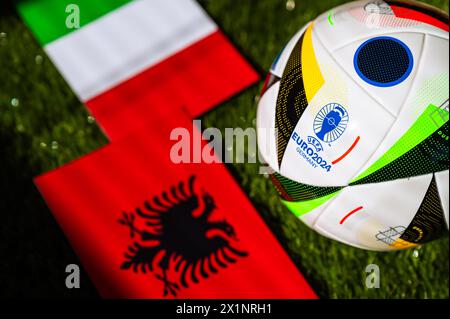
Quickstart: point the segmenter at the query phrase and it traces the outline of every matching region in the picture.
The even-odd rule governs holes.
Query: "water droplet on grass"
[[[16,128],[18,132],[24,132],[25,130],[25,129],[24,125],[20,124],[18,124]]]
[[[11,106],[14,107],[18,107],[20,103],[20,102],[18,98],[12,98],[10,104],[11,102]]]
[[[89,116],[87,117],[87,121],[90,125],[91,124],[95,123],[95,118],[93,116]]]
[[[420,254],[418,249],[414,249],[412,253],[413,257],[415,258],[419,258],[419,256]]]
[[[286,9],[289,11],[291,11],[295,9],[295,5],[296,5],[294,0],[288,0],[286,3]]]
[[[7,34],[4,32],[0,32],[0,45],[6,45],[7,41]]]
[[[40,142],[40,147],[42,148],[46,148],[47,146],[48,145],[44,142]]]
[[[43,57],[40,55],[36,55],[35,59],[35,63],[38,65],[42,64],[43,62]]]
[[[52,150],[57,150],[59,147],[59,145],[57,141],[52,141],[51,146]]]

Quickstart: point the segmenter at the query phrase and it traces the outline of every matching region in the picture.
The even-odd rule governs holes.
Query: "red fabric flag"
[[[231,176],[223,164],[173,164],[169,156],[173,143],[168,140],[171,129],[180,125],[187,128],[191,135],[199,133],[185,117],[176,115],[157,125],[148,125],[146,129],[133,134],[82,158],[36,178],[35,182],[51,210],[73,246],[94,283],[103,297],[140,298],[158,298],[175,296],[181,298],[316,298],[314,293]]]

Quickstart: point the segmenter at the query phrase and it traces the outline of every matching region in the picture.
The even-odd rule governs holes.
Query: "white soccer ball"
[[[324,236],[364,249],[384,251],[407,248],[425,243],[448,233],[449,219],[449,161],[448,157],[449,79],[449,46],[448,15],[433,7],[410,1],[369,1],[348,3],[324,13],[297,32],[273,63],[263,88],[257,114],[258,144],[262,157],[275,172],[271,177],[285,205],[306,224]]]

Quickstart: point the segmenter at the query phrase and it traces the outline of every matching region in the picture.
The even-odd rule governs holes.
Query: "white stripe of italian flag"
[[[259,76],[236,50],[211,19],[194,0],[25,0],[18,3],[18,10],[49,56],[77,95],[88,107],[111,139],[115,139],[129,132],[138,125],[145,123],[145,118],[159,116],[169,116],[173,107],[184,107],[191,116],[196,117],[256,81]],[[71,29],[67,27],[66,20],[69,13],[65,11],[71,3],[79,7],[81,28]]]

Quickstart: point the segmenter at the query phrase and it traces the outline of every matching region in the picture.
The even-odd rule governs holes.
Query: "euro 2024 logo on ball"
[[[349,119],[348,113],[345,108],[341,105],[337,103],[329,103],[322,108],[318,113],[315,118],[313,124],[313,128],[316,135],[320,140],[330,145],[333,142],[339,138],[344,133],[348,123]]]
[[[320,155],[324,149],[320,141],[327,143],[331,148],[331,143],[340,138],[346,129],[349,118],[347,111],[343,106],[337,103],[329,103],[323,107],[317,114],[313,122],[313,129],[317,138],[313,136],[307,136],[307,140],[303,139],[300,133],[294,131],[291,138],[294,140],[297,145],[296,151],[302,157],[314,168],[319,167],[330,173],[333,163],[324,158]]]
[[[317,138],[313,136],[307,136],[307,140],[303,139],[300,133],[294,131],[291,137],[297,145],[296,150],[298,154],[302,157],[314,168],[319,167],[330,173],[333,163],[324,158],[320,155],[324,149],[320,141],[327,143],[331,148],[331,143],[340,138],[345,131],[349,120],[349,116],[345,108],[341,104],[335,103],[329,103],[320,109],[313,122],[313,129]]]

